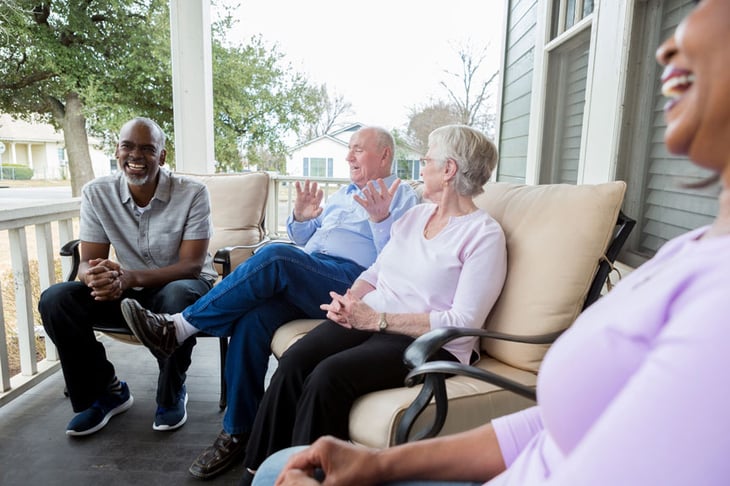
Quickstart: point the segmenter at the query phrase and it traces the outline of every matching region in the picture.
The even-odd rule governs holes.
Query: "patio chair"
[[[426,363],[430,350],[440,346],[444,336],[456,331],[450,329],[431,331],[412,344],[404,357],[408,366],[414,368],[405,387],[367,394],[356,401],[350,414],[350,438],[354,442],[378,448],[437,435],[445,435],[473,428],[499,416],[534,405],[534,388],[540,363],[551,342],[572,323],[580,312],[598,298],[613,267],[613,263],[635,222],[620,212],[626,185],[620,181],[594,185],[521,185],[491,182],[474,201],[500,222],[505,232],[508,250],[508,273],[501,295],[489,315],[482,330],[475,330],[475,334],[481,335],[481,359],[475,366],[486,374],[506,378],[496,384],[486,383],[469,376],[453,376],[455,371],[444,371],[436,364]],[[277,358],[293,343],[322,321],[316,320],[296,320],[280,328],[273,337],[272,350]],[[496,335],[512,337],[520,342],[496,340]],[[429,366],[436,368],[436,373],[424,375]]]
[[[263,171],[242,174],[186,175],[202,182],[207,186],[210,196],[213,235],[210,240],[209,251],[214,252],[214,264],[221,279],[225,277],[241,263],[253,254],[254,250],[268,241],[264,227],[264,223],[269,187],[269,175]],[[101,322],[94,325],[94,329],[124,342],[132,344],[140,344],[129,328],[106,325]],[[61,256],[72,258],[72,267],[66,279],[70,281],[76,279],[80,261],[79,240],[74,240],[65,244],[60,251]],[[228,346],[228,338],[219,338],[221,370],[220,374],[221,392],[219,402],[220,410],[226,409],[227,400],[224,370]],[[200,332],[197,337],[215,337]]]

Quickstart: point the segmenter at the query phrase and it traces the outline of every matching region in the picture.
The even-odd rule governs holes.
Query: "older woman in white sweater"
[[[390,240],[372,266],[364,272],[343,296],[331,291],[332,303],[322,305],[328,319],[284,353],[259,409],[246,452],[246,466],[252,473],[270,453],[291,445],[308,444],[323,434],[348,439],[348,416],[354,400],[369,392],[402,386],[407,370],[402,360],[404,350],[417,337],[432,329],[443,327],[481,327],[500,292],[505,279],[507,258],[504,234],[499,224],[472,201],[482,190],[498,160],[496,148],[484,134],[467,126],[453,125],[439,128],[430,134],[428,153],[422,161],[423,195],[429,202],[411,209],[393,225]],[[470,362],[478,357],[476,338],[465,338],[446,345],[434,359]],[[371,186],[369,193],[372,197],[387,197],[387,191],[377,191]],[[360,203],[366,206],[373,202],[361,198]]]

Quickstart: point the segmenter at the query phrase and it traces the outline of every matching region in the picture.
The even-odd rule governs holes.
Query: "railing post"
[[[53,236],[50,222],[45,223],[36,224],[36,242],[39,267],[39,280],[41,293],[56,282],[55,268],[53,250]],[[46,358],[50,361],[54,361],[58,360],[57,351],[50,338],[44,339],[46,351]]]
[[[4,392],[10,389],[9,362],[9,355],[6,343],[7,343],[6,337],[5,324],[2,296],[0,291],[0,393]]]
[[[14,278],[17,322],[16,323],[20,353],[21,375],[31,376],[37,373],[37,368],[32,307],[32,298],[25,227],[9,229],[9,234],[11,259]]]

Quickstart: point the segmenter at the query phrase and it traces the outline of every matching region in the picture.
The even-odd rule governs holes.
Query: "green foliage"
[[[3,164],[1,170],[3,179],[24,180],[30,180],[33,175],[33,169],[27,166],[15,164]]]
[[[314,122],[319,117],[320,91],[309,83],[303,75],[295,72],[282,60],[283,56],[275,46],[267,49],[261,37],[250,38],[249,45],[226,47],[218,40],[213,41],[213,65],[214,107],[217,169],[221,171],[242,170],[242,157],[251,165],[258,164],[260,169],[281,170],[281,163],[287,150],[286,141],[289,136],[295,134],[306,124]]]
[[[35,0],[8,0],[0,4],[0,17],[4,18],[0,48],[0,111],[27,118],[33,113],[50,114],[61,107],[68,92],[78,93],[87,109],[86,114],[93,129],[104,130],[104,123],[113,124],[119,106],[131,104],[130,110],[157,118],[155,111],[161,105],[171,105],[171,96],[160,96],[160,84],[169,83],[169,54],[159,60],[159,43],[167,43],[168,21],[167,0],[109,0],[104,2],[65,0],[42,2]],[[47,120],[59,127],[58,117]],[[164,72],[165,76],[157,77],[157,72]]]

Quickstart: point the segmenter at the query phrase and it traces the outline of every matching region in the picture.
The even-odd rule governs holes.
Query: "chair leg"
[[[220,354],[220,379],[221,387],[219,403],[219,407],[221,411],[225,410],[227,403],[227,387],[225,377],[225,366],[228,349],[228,338],[226,337],[219,338]]]

